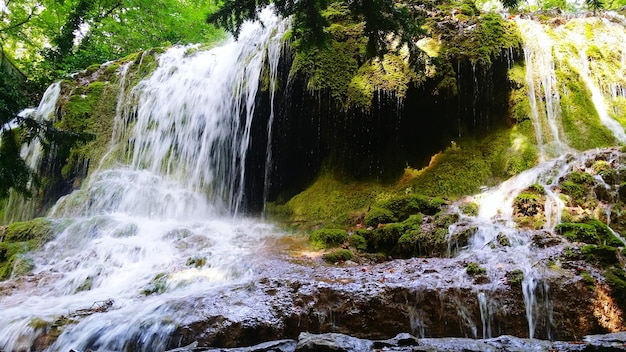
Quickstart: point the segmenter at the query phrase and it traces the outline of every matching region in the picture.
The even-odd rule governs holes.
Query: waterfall
[[[575,44],[578,50],[578,56],[579,60],[576,64],[580,75],[587,88],[591,93],[591,99],[600,119],[601,123],[610,130],[617,140],[621,143],[626,143],[626,134],[622,125],[617,121],[612,118],[609,113],[609,108],[605,96],[610,99],[611,97],[611,88],[605,88],[605,95],[598,84],[604,84],[609,87],[618,87],[619,85],[605,81],[608,77],[601,77],[597,78],[595,72],[590,71],[590,59],[587,53],[590,48],[589,41],[587,38],[576,32],[572,32],[567,34]],[[621,47],[626,39],[626,34],[623,27],[612,26],[606,22],[602,24],[616,30],[611,31],[609,34],[600,35],[600,33],[594,38],[596,43],[604,41],[605,46]],[[600,73],[604,73],[607,69],[599,68]],[[620,89],[615,89],[616,93]]]
[[[40,103],[36,109],[29,108],[20,112],[18,116],[22,118],[30,118],[38,122],[40,122],[53,119],[57,102],[61,91],[60,82],[56,82],[49,86],[44,93]],[[3,222],[7,224],[16,221],[29,219],[35,216],[36,211],[35,207],[36,201],[30,198],[25,198],[23,195],[11,190],[6,208],[7,210],[4,216]],[[34,138],[30,142],[23,145],[20,151],[20,155],[30,170],[35,173],[39,173],[43,155],[42,144],[38,138]]]
[[[179,320],[194,314],[194,308],[182,309],[181,298],[251,282],[255,271],[253,256],[264,240],[276,232],[270,225],[236,216],[244,202],[243,185],[246,177],[244,165],[250,141],[252,121],[262,68],[265,64],[274,71],[287,24],[267,9],[260,13],[260,23],[246,23],[239,37],[211,50],[190,53],[189,47],[172,47],[158,58],[158,67],[151,76],[138,84],[125,96],[119,95],[112,147],[124,151],[112,168],[102,166],[91,175],[83,188],[61,199],[50,213],[57,237],[40,250],[26,255],[35,263],[31,275],[40,285],[28,281],[6,291],[0,299],[0,351],[28,350],[42,335],[60,327],[58,338],[47,351],[89,350],[131,350],[144,351],[163,350],[175,343],[169,337]],[[119,73],[123,83],[128,67],[124,65]],[[104,157],[113,158],[116,152]]]
[[[555,70],[555,65],[552,54],[553,41],[547,34],[541,24],[531,20],[516,19],[525,43],[523,47],[526,66],[526,82],[528,89],[528,97],[531,109],[531,115],[540,153],[539,159],[543,160],[549,156],[557,156],[570,148],[561,140],[559,128],[560,109],[560,98]],[[549,154],[546,154],[544,137],[551,137],[552,147]],[[546,124],[550,130],[543,130]]]

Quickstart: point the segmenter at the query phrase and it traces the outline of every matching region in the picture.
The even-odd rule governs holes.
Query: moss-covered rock
[[[6,279],[12,276],[26,274],[32,270],[34,264],[31,258],[25,256],[25,254],[40,247],[44,244],[52,239],[55,229],[54,224],[49,220],[42,218],[38,218],[29,221],[12,223],[4,229],[4,236],[0,236],[0,280]]]
[[[581,251],[587,262],[592,263],[596,263],[604,267],[615,265],[619,265],[619,262],[617,254],[617,249],[614,247],[606,245],[595,245],[589,244],[582,247]]]
[[[315,248],[322,249],[336,247],[340,245],[347,239],[348,235],[346,231],[341,229],[321,229],[312,232],[309,237],[309,241]]]
[[[34,240],[41,244],[50,240],[53,234],[53,225],[51,221],[45,218],[37,218],[29,221],[13,223],[6,227],[4,238],[4,242],[24,242]]]
[[[524,274],[522,270],[518,269],[514,270],[506,273],[505,276],[507,280],[507,283],[512,287],[521,287],[522,283],[524,279]]]
[[[325,261],[332,264],[347,261],[353,258],[353,254],[350,250],[344,249],[340,249],[327,253],[325,253],[322,257]]]
[[[473,262],[468,262],[466,266],[466,273],[471,276],[477,276],[486,275],[486,271],[487,272],[485,268],[479,265],[479,263]]]
[[[357,233],[354,233],[348,237],[348,241],[349,245],[359,251],[366,251],[367,249],[367,240],[361,235]]]
[[[585,222],[579,223],[562,223],[557,225],[555,230],[570,241],[579,242],[596,245],[619,246],[623,246],[623,243],[617,238],[613,234],[607,225],[596,219],[589,219]]]
[[[376,206],[375,206],[370,209],[365,217],[365,224],[372,227],[376,227],[380,224],[385,224],[395,222],[399,219],[394,215],[392,210]]]

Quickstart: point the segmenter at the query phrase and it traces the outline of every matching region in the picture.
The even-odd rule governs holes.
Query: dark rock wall
[[[451,141],[468,136],[477,137],[494,127],[508,122],[508,104],[510,89],[508,70],[513,61],[521,58],[518,51],[504,51],[488,68],[469,62],[457,62],[454,66],[458,93],[436,89],[440,82],[436,79],[429,79],[421,85],[410,87],[402,100],[391,93],[375,92],[371,109],[367,111],[357,108],[344,108],[335,102],[328,91],[308,91],[305,77],[289,77],[292,57],[288,51],[284,54],[279,67],[279,85],[274,102],[274,122],[272,127],[271,162],[267,182],[265,178],[267,134],[267,123],[270,112],[270,96],[268,91],[259,92],[253,127],[253,134],[247,161],[246,208],[253,213],[262,209],[265,189],[268,200],[282,202],[301,191],[324,166],[339,175],[354,179],[392,180],[400,175],[406,166],[424,167],[432,155],[450,145]]]

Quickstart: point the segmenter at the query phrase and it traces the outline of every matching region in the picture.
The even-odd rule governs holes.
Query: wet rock
[[[419,339],[407,333],[401,333],[390,339],[386,340],[376,341],[373,343],[373,347],[377,349],[391,347],[415,346],[419,346]]]
[[[167,352],[312,352],[372,352],[376,351],[413,352],[419,351],[442,352],[473,352],[496,351],[519,352],[533,351],[542,352],[605,351],[621,351],[626,350],[626,332],[601,335],[595,335],[585,336],[584,341],[576,342],[552,341],[522,338],[506,335],[488,339],[452,338],[425,338],[419,339],[407,333],[402,333],[393,338],[385,340],[368,340],[337,333],[313,334],[304,332],[300,334],[297,340],[281,340],[262,343],[251,347],[227,348],[197,347],[197,343],[184,347],[170,350]]]
[[[345,352],[370,351],[372,346],[372,342],[342,334],[331,333],[323,334],[312,334],[304,332],[300,334],[295,351],[298,352]]]
[[[599,335],[590,335],[585,337],[584,340],[592,349],[588,350],[617,351],[621,351],[626,350],[626,332],[618,332],[618,333]]]
[[[541,230],[534,233],[531,240],[532,240],[533,245],[540,248],[544,248],[553,246],[558,245],[563,243],[562,237],[558,236],[551,232],[543,230]]]
[[[233,348],[225,348],[197,347],[197,342],[187,346],[170,350],[167,352],[292,352],[296,349],[296,340],[284,339],[286,340],[270,341],[249,347]]]

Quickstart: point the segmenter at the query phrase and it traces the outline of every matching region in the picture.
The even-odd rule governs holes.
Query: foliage
[[[605,3],[601,0],[585,0],[585,4],[589,10],[593,11],[594,13],[597,12],[605,7],[604,4]]]
[[[315,248],[320,249],[336,247],[344,242],[348,236],[347,232],[345,230],[337,229],[321,229],[315,231],[311,233],[309,237],[309,241]]]
[[[20,148],[18,140],[13,130],[8,130],[1,134],[0,149],[0,200],[8,195],[10,189],[14,189],[20,193],[26,195],[30,195],[29,183],[31,172],[24,161],[19,154]]]
[[[22,2],[8,1],[5,11],[0,11],[0,18],[5,26],[0,26],[0,45],[15,58],[18,65],[29,77],[32,81],[38,82],[41,88],[60,76],[83,69],[94,63],[99,63],[117,58],[138,50],[163,45],[169,43],[184,43],[213,41],[221,36],[220,32],[209,26],[204,25],[202,20],[213,7],[207,0],[156,0],[148,2],[141,0],[103,0],[99,1],[81,0],[26,0]]]
[[[506,9],[511,10],[516,9],[519,5],[521,1],[522,0],[501,0],[502,4]]]
[[[484,66],[488,66],[492,63],[492,59],[500,56],[504,49],[521,47],[521,37],[516,25],[509,21],[505,21],[500,15],[493,13],[483,14],[479,19],[473,20],[474,29],[470,31],[466,31],[461,35],[453,35],[446,43],[446,55],[458,60],[464,58],[474,63],[480,64]]]
[[[257,1],[243,0],[225,0],[219,9],[207,17],[207,22],[213,23],[226,29],[237,36],[244,21],[258,18],[259,9],[272,3],[276,12],[283,17],[293,16],[293,38],[300,42],[301,48],[305,49],[314,46],[320,47],[327,43],[330,38],[329,33],[332,27],[329,19],[334,11],[330,6],[337,6],[338,2],[327,0],[303,0],[295,2],[283,0],[261,0]],[[423,15],[419,7],[408,4],[403,4],[390,0],[358,0],[338,4],[347,9],[350,16],[358,22],[363,22],[363,35],[367,38],[366,51],[369,57],[385,53],[389,49],[388,36],[395,36],[401,46],[405,44],[414,47],[414,40],[424,33],[421,27],[423,20]]]

